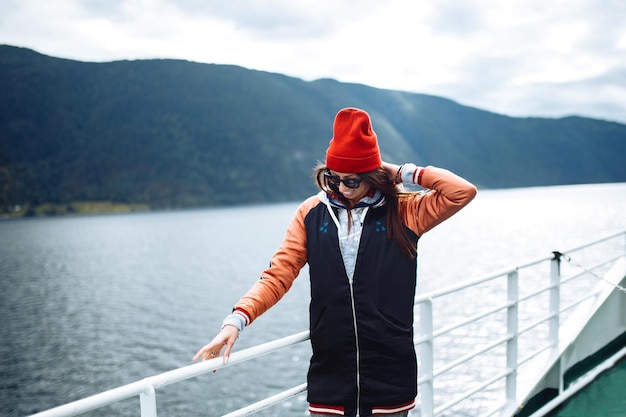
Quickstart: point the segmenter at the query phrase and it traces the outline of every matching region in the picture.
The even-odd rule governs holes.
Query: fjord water
[[[218,331],[222,319],[266,267],[298,203],[171,212],[0,221],[0,416],[23,416],[190,364],[193,354]],[[426,292],[560,250],[565,250],[612,233],[626,230],[626,183],[480,191],[476,199],[457,215],[422,237],[419,244],[418,293]],[[157,390],[158,416],[218,416],[305,381],[309,351],[307,343],[284,351]],[[241,349],[307,329],[308,320],[308,278],[306,268],[282,301],[243,332],[235,348]],[[305,397],[301,396],[258,415],[275,416],[306,415]],[[94,416],[139,415],[139,399],[133,398],[111,407],[87,413]]]

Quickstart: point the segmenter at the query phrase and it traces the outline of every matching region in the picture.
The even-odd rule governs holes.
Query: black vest
[[[308,402],[344,406],[347,415],[356,414],[358,401],[361,414],[368,415],[372,407],[402,404],[413,400],[417,394],[417,364],[413,340],[414,302],[416,282],[417,260],[405,257],[396,242],[387,240],[386,219],[386,206],[369,209],[365,219],[356,262],[353,286],[348,282],[339,245],[337,228],[324,204],[319,204],[306,215],[307,252],[311,283],[310,328],[313,353],[308,374]],[[417,241],[418,236],[407,228],[408,233]]]

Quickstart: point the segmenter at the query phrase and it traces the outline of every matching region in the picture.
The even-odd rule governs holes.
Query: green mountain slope
[[[17,206],[32,208],[47,203],[64,206],[76,201],[104,201],[145,205],[155,208],[175,208],[299,200],[316,191],[309,176],[315,163],[322,160],[332,132],[332,120],[338,108],[352,106],[364,108],[371,114],[385,160],[438,165],[453,170],[482,187],[510,187],[626,181],[626,125],[578,117],[558,119],[512,118],[464,106],[435,96],[385,90],[327,80],[307,82],[295,78],[233,66],[202,64],[177,60],[149,60],[88,63],[48,57],[27,49],[0,45],[0,212],[10,213]]]

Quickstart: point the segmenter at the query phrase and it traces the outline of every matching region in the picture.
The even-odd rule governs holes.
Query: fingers
[[[223,333],[225,337],[224,346],[223,344],[224,350],[224,364],[228,363],[229,358],[233,347],[235,343],[239,336],[239,329],[234,326],[230,325],[226,325],[222,330],[222,335]]]
[[[224,358],[223,363],[227,365],[233,345],[234,344],[226,344],[225,347],[224,354]]]
[[[222,350],[224,350],[224,365],[228,362],[233,346],[239,334],[238,329],[233,326],[225,326],[219,334],[209,343],[200,349],[193,359],[195,361],[201,358],[203,361],[218,358],[221,354]]]
[[[201,358],[202,358],[203,361],[209,359],[213,356],[215,356],[215,353],[211,345],[206,345],[201,349],[199,350],[193,358],[193,361],[195,361]]]
[[[395,180],[396,173],[399,167],[399,165],[393,164],[383,161],[382,161],[381,165],[387,172],[388,175],[391,180]]]
[[[216,344],[215,338],[214,340],[200,349],[196,354],[193,359],[195,361],[201,358],[204,360],[212,359],[219,356],[221,350],[225,342],[217,342]]]

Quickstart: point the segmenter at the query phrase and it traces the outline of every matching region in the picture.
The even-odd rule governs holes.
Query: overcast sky
[[[443,96],[467,105],[513,116],[559,117],[574,114],[626,123],[626,0],[616,0],[248,0],[0,0],[0,43],[31,48],[48,55],[87,61],[109,61],[122,59],[177,58],[198,62],[240,65],[247,68],[280,73],[308,80],[327,78],[384,88]]]

